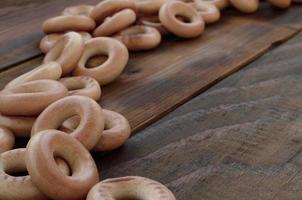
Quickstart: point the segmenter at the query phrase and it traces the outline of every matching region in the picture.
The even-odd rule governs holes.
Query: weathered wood
[[[251,18],[230,15],[222,19],[221,22],[209,28],[203,36],[199,38],[191,40],[180,40],[176,41],[171,38],[163,43],[159,48],[151,51],[136,53],[132,53],[130,61],[123,75],[115,82],[103,88],[103,97],[101,103],[102,106],[120,112],[125,115],[130,122],[134,132],[145,127],[170,111],[189,100],[189,99],[203,91],[213,84],[239,69],[265,52],[275,43],[285,40],[297,32],[296,30],[274,25],[264,21],[257,21]],[[35,66],[41,64],[41,59],[37,58],[0,74],[0,87],[10,79]]]
[[[279,199],[284,200],[295,200],[301,199],[302,191],[301,171],[302,163],[302,64],[301,52],[302,48],[302,33],[281,46],[268,53],[242,70],[232,75],[186,104],[135,136],[122,148],[103,157],[96,155],[103,178],[130,175],[137,175],[146,176],[160,181],[168,185],[176,195],[178,200],[198,200],[202,199],[213,200],[232,200],[236,199],[263,200]]]
[[[94,5],[101,0],[53,0],[49,1],[33,0],[0,0],[0,61],[0,69],[6,68],[23,61],[37,56],[42,54],[38,48],[39,42],[43,36],[42,29],[42,24],[45,19],[58,15],[59,15],[64,8],[71,5],[84,4],[82,3]]]
[[[79,4],[83,4],[83,0],[56,0],[48,1],[30,0],[20,1],[2,0],[0,3],[0,60],[0,70],[7,68],[24,61],[41,55],[41,51],[37,48],[40,40],[42,38],[43,34],[41,30],[41,24],[46,19],[53,16],[59,15],[63,9],[67,6]],[[266,2],[262,2],[262,7],[259,11],[253,15],[246,15],[245,17],[251,18],[257,20],[269,20],[273,23],[280,25],[298,28],[302,28],[302,23],[300,19],[302,18],[301,6],[296,5],[290,9],[285,11],[273,9]],[[225,12],[224,16],[231,14],[232,15],[239,15],[243,17],[240,12],[229,9]],[[101,0],[86,0],[84,4],[89,4],[94,5]],[[290,15],[287,11],[291,11]]]

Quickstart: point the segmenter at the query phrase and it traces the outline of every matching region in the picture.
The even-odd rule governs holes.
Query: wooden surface
[[[131,139],[125,147],[102,158],[96,157],[104,178],[128,175],[140,175],[154,178],[168,185],[176,195],[179,200],[199,200],[203,199],[212,200],[260,200],[269,200],[274,199],[287,200],[296,200],[301,199],[302,193],[302,152],[302,60],[301,56],[302,46],[302,33],[291,40],[262,57],[239,72],[227,78],[204,93],[179,108]]]
[[[180,200],[189,199],[195,200],[206,199],[301,199],[300,159],[299,154],[302,142],[300,127],[302,102],[301,96],[302,66],[301,62],[302,38],[302,6],[297,5],[286,11],[274,9],[264,2],[260,11],[252,15],[243,15],[232,9],[227,9],[219,23],[208,27],[202,37],[192,40],[183,40],[170,36],[155,50],[131,54],[131,58],[123,74],[117,81],[103,88],[103,96],[100,103],[103,107],[120,112],[125,115],[130,122],[134,133],[138,133],[121,149],[111,153],[94,155],[99,166],[103,178],[127,175],[142,175],[161,181],[169,186]],[[68,5],[84,2],[80,0],[64,0],[40,1],[36,0],[16,1],[2,0],[0,4],[0,84],[0,89],[10,80],[41,64],[42,57],[37,45],[42,36],[41,23],[48,17],[57,15]],[[89,0],[84,3],[93,3],[97,0]]]

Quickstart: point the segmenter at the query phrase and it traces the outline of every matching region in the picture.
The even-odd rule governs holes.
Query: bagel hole
[[[99,66],[103,64],[107,61],[108,57],[107,55],[97,55],[95,56],[94,56],[90,58],[89,59],[87,62],[85,67],[88,68],[93,68]]]
[[[182,15],[176,15],[175,17],[180,21],[184,23],[191,23],[192,22],[190,18],[186,16]]]
[[[64,131],[62,132],[70,133],[74,131],[79,126],[80,122],[80,116],[78,115],[74,115],[69,118],[65,120],[59,128],[59,130]]]
[[[21,170],[20,168],[20,170],[8,171],[6,173],[11,176],[16,177],[21,177],[28,176],[29,175],[27,170],[25,169]]]

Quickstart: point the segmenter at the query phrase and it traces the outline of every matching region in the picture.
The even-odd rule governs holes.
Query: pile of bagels
[[[0,93],[0,200],[43,200],[48,199],[61,200],[74,200],[78,199],[97,200],[132,199],[175,200],[174,196],[170,190],[159,182],[143,177],[131,176],[108,179],[101,181],[99,175],[96,164],[89,151],[100,152],[105,152],[114,150],[120,147],[127,141],[131,134],[131,130],[128,120],[119,113],[101,108],[98,102],[102,95],[101,86],[109,84],[118,78],[128,63],[129,51],[149,50],[158,46],[164,36],[171,34],[184,38],[193,38],[201,35],[204,31],[205,25],[217,22],[220,18],[220,11],[228,6],[232,6],[244,13],[256,12],[259,7],[259,0],[105,0],[94,6],[90,5],[81,5],[69,7],[63,10],[62,15],[46,20],[43,24],[43,30],[47,35],[40,41],[40,49],[45,55],[43,62],[40,66],[16,78],[8,83]],[[274,6],[281,8],[288,8],[292,2],[302,2],[301,0],[267,0]],[[15,137],[24,138],[30,138],[26,148],[13,149],[15,145]],[[94,64],[88,62],[97,56],[106,56],[106,58],[97,58]],[[29,174],[18,175],[14,173],[25,171]]]

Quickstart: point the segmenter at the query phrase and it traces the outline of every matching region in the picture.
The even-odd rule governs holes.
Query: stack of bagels
[[[200,36],[204,31],[205,25],[217,22],[221,18],[220,11],[230,5],[245,13],[255,12],[259,6],[259,0],[105,0],[94,6],[90,5],[81,5],[69,7],[63,10],[62,15],[46,20],[43,24],[43,30],[47,35],[40,41],[40,49],[45,55],[43,63],[35,69],[24,74],[9,82],[0,93],[0,200],[42,200],[46,199],[63,200],[74,200],[78,199],[97,200],[131,199],[175,200],[174,196],[170,190],[160,183],[143,177],[132,176],[109,179],[100,182],[99,175],[96,164],[89,151],[100,152],[111,151],[122,146],[130,136],[131,130],[129,123],[126,118],[119,113],[101,108],[98,102],[102,95],[101,86],[109,84],[118,78],[128,63],[129,51],[136,51],[152,49],[159,45],[163,37],[170,34],[185,38],[192,38]],[[26,148],[14,149],[15,137],[26,137],[30,138]],[[274,6],[285,9],[291,5],[292,0],[267,0]],[[90,60],[97,56],[106,56],[97,58],[95,63],[89,64]],[[13,173],[25,171],[29,174],[19,176]],[[301,0],[293,0],[293,2],[302,2]]]

